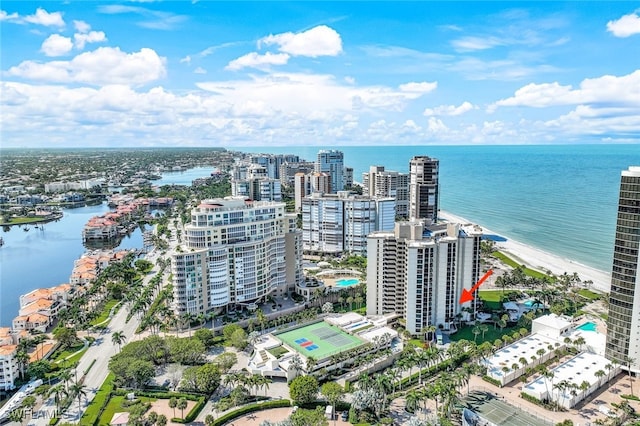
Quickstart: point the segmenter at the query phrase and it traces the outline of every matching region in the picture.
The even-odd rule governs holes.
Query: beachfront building
[[[266,167],[258,164],[250,164],[246,169],[246,173],[243,177],[239,177],[238,173],[234,173],[234,177],[231,181],[232,196],[237,197],[243,197],[258,201],[282,201],[281,183],[279,179],[271,178]]]
[[[262,166],[265,169],[266,175],[269,179],[281,179],[281,168],[284,163],[299,163],[300,159],[299,156],[291,154],[254,154],[249,157],[250,164]]]
[[[375,197],[391,197],[396,199],[396,217],[407,218],[409,214],[409,174],[385,170],[384,166],[370,166],[369,171],[362,174],[363,195]]]
[[[480,277],[480,240],[483,232],[477,225],[467,224],[426,225],[421,221],[396,222],[393,232],[376,232],[369,235],[367,250],[368,255],[367,274],[367,315],[400,314],[406,319],[406,330],[415,335],[425,332],[431,325],[446,331],[455,331],[455,321],[460,320],[469,320],[472,313],[476,311],[476,300],[460,305],[459,301],[463,288],[470,289]]]
[[[609,300],[609,309],[606,354],[607,358],[621,363],[625,369],[629,369],[636,374],[640,372],[640,273],[639,269],[640,233],[640,167],[636,166],[622,172],[621,177],[613,261],[611,286]]]
[[[395,200],[391,198],[378,198],[356,195],[348,191],[340,191],[336,194],[330,194],[314,193],[302,199],[302,210],[303,248],[306,253],[313,254],[338,256],[344,253],[349,253],[367,256],[367,237],[371,232],[389,230],[393,230],[395,217]]]
[[[315,168],[315,162],[299,161],[297,162],[287,162],[283,163],[280,167],[280,181],[283,186],[294,186],[294,177],[299,173],[305,175],[314,172]]]
[[[271,294],[282,296],[294,290],[297,283],[302,280],[302,251],[301,232],[296,229],[296,215],[285,213],[285,203],[257,201],[234,197],[227,197],[223,199],[203,200],[199,206],[192,210],[191,223],[185,226],[186,247],[179,246],[171,255],[171,264],[174,283],[174,309],[179,314],[190,313],[195,315],[225,308],[251,305]]]
[[[294,192],[295,208],[297,212],[300,212],[302,208],[302,200],[307,196],[313,193],[327,194],[331,193],[331,178],[329,174],[325,173],[317,173],[313,172],[308,174],[298,173],[294,176]]]
[[[425,156],[415,156],[410,160],[409,169],[409,219],[414,220],[421,219],[425,219],[435,223],[437,221],[439,205],[439,160]]]
[[[317,160],[315,164],[315,173],[327,173],[330,177],[331,193],[336,193],[343,190],[345,185],[344,178],[344,157],[342,151],[334,150],[320,150],[317,155]]]

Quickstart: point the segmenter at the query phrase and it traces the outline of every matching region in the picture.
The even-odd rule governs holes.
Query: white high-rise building
[[[246,167],[238,166],[234,169],[234,177],[231,182],[232,196],[239,197],[246,197],[253,200],[260,201],[282,201],[282,196],[281,183],[279,179],[269,178],[266,167],[256,164],[252,164]],[[239,178],[235,178],[236,175],[245,177]]]
[[[409,174],[392,171],[386,171],[384,166],[370,166],[369,171],[362,174],[363,190],[363,195],[367,195],[375,197],[392,197],[396,199],[396,216],[406,218],[409,216]]]
[[[439,160],[425,156],[415,156],[410,161],[410,165],[409,218],[413,220],[421,219],[425,219],[434,223],[437,221],[439,205]]]
[[[320,173],[327,173],[331,178],[331,193],[336,193],[344,189],[345,182],[344,181],[344,157],[342,151],[334,150],[320,150],[317,156],[317,160],[315,166],[315,172]]]
[[[395,200],[391,198],[375,198],[355,195],[347,191],[339,191],[338,194],[328,194],[314,193],[302,199],[303,247],[305,251],[322,254],[339,255],[347,253],[367,256],[367,235],[376,231],[393,229],[395,217]]]
[[[640,240],[640,167],[636,166],[622,172],[620,188],[612,271],[612,278],[609,299],[609,311],[607,325],[607,337],[605,354],[608,359],[617,361],[625,369],[629,369],[636,374],[640,372],[640,279],[639,262]]]
[[[192,211],[191,222],[185,228],[186,248],[171,254],[171,263],[174,282],[174,308],[180,315],[186,312],[197,314],[235,305],[246,305],[263,299],[268,295],[274,293],[282,295],[293,290],[296,284],[302,281],[302,251],[301,232],[296,229],[296,215],[285,213],[285,203],[274,202],[252,201],[241,198],[228,197],[224,199],[205,200]]]
[[[310,194],[315,193],[327,194],[331,192],[331,181],[330,176],[326,173],[313,173],[308,173],[310,174],[297,173],[294,178],[294,194],[295,208],[297,212],[300,212],[302,207],[302,199]]]
[[[475,311],[476,300],[461,305],[459,301],[463,288],[470,289],[478,280],[480,273],[480,240],[483,232],[479,226],[453,224],[425,226],[422,221],[396,222],[394,232],[377,232],[368,236],[367,290],[367,315],[378,315],[397,313],[406,319],[406,328],[411,334],[418,335],[431,326],[445,330],[453,330],[457,320],[469,319]]]

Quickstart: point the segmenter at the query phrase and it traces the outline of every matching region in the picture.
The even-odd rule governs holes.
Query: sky
[[[617,1],[377,2],[119,1],[1,1],[0,6],[0,147],[220,146],[232,148],[246,146],[446,145],[640,143],[640,2]]]

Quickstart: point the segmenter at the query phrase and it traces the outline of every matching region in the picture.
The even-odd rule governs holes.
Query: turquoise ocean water
[[[440,208],[473,221],[507,237],[598,269],[609,272],[611,268],[620,176],[621,171],[632,165],[640,165],[640,145],[543,145],[537,146],[444,146],[330,147],[344,151],[345,166],[354,167],[354,180],[361,181],[363,172],[371,165],[384,165],[386,169],[407,172],[410,158],[415,155],[426,155],[440,159]],[[292,153],[308,160],[315,160],[319,147],[243,147],[236,150],[247,152]]]

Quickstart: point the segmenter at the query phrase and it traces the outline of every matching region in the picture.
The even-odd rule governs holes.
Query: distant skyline
[[[640,143],[640,2],[551,2],[500,1],[496,2],[284,2],[142,1],[120,2],[77,1],[59,2],[3,1],[0,7],[1,50],[0,143],[2,147],[37,147],[204,146],[221,147],[309,145],[313,146],[626,143]]]

